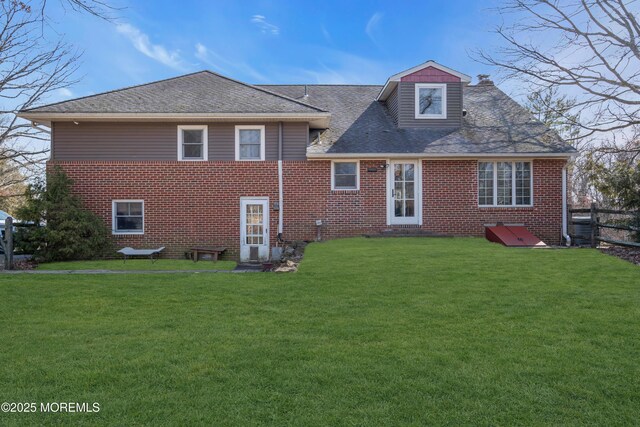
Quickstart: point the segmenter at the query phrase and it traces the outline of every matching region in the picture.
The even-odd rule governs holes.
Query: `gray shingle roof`
[[[518,154],[555,153],[568,154],[576,152],[554,132],[538,121],[525,109],[494,85],[484,84],[475,86],[467,85],[464,90],[464,107],[467,111],[460,129],[435,129],[397,128],[384,104],[374,100],[383,86],[315,85],[307,85],[308,98],[304,96],[305,85],[274,85],[262,86],[268,89],[316,106],[332,113],[331,128],[323,132],[318,143],[317,132],[312,130],[308,154],[382,153],[465,154]]]
[[[26,113],[194,113],[279,114],[304,114],[331,113],[330,128],[319,132],[312,129],[307,153],[312,155],[333,154],[348,154],[404,153],[433,155],[498,154],[575,153],[574,149],[562,141],[557,134],[538,121],[525,109],[491,83],[464,87],[464,108],[468,111],[461,128],[451,129],[435,129],[397,128],[384,104],[375,100],[382,87],[378,85],[308,85],[306,98],[304,85],[269,85],[255,86],[234,80],[209,71],[203,71],[178,77],[43,106],[22,111]]]
[[[23,111],[23,112],[74,113],[248,113],[317,113],[323,111],[315,107],[288,98],[281,94],[276,94],[265,89],[243,83],[209,71],[202,71],[196,73],[85,97],[51,104]]]

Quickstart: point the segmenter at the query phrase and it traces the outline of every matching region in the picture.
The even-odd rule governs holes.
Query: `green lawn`
[[[232,270],[236,267],[236,263],[232,261],[218,261],[214,262],[205,260],[195,262],[188,260],[159,259],[152,263],[150,259],[130,259],[125,262],[121,260],[74,261],[68,262],[63,262],[43,263],[38,265],[37,270],[155,270]]]
[[[637,425],[640,408],[640,267],[592,250],[544,250],[510,249],[478,239],[403,239],[350,239],[310,245],[298,274],[60,275],[0,276],[0,402],[99,402],[101,411],[93,414],[0,414],[0,424],[233,425],[553,425]]]

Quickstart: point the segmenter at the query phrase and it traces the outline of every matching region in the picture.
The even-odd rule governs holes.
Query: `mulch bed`
[[[599,249],[604,253],[610,255],[615,256],[633,263],[640,266],[640,249],[620,247],[611,246]]]

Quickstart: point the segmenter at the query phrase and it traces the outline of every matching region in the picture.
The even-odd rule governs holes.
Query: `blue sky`
[[[201,70],[208,69],[251,83],[322,83],[383,84],[388,76],[430,59],[472,76],[494,71],[468,57],[473,48],[494,46],[498,39],[490,31],[500,20],[491,9],[494,4],[490,1],[338,1],[184,1],[116,0],[123,7],[114,23],[66,11],[56,4],[50,11],[55,27],[68,41],[84,52],[79,72],[81,82],[58,93],[59,99],[81,96]]]

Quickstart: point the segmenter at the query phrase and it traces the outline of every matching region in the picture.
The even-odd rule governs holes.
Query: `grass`
[[[125,262],[121,260],[72,261],[68,262],[62,262],[42,263],[37,266],[37,270],[139,270],[150,270],[154,271],[163,270],[232,270],[236,267],[236,263],[232,261],[218,261],[214,262],[203,260],[196,262],[188,260],[159,259],[152,263],[149,259],[130,259]]]
[[[0,424],[223,425],[630,425],[637,424],[640,394],[640,267],[592,250],[542,250],[510,249],[478,239],[404,239],[349,239],[310,245],[298,273],[225,275],[205,274],[157,275],[4,276],[0,280],[0,401],[48,402],[55,401],[100,402],[99,414],[0,414]]]

